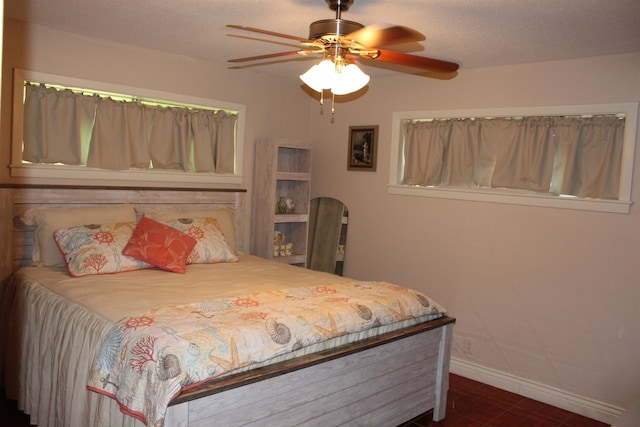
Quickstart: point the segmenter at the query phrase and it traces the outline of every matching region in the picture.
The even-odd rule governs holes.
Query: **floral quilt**
[[[293,288],[259,292],[242,296],[210,300],[197,303],[159,308],[122,319],[109,332],[98,355],[87,386],[90,390],[107,395],[118,402],[122,411],[140,420],[149,426],[158,426],[162,424],[170,400],[184,389],[292,351],[336,337],[418,317],[439,318],[446,311],[433,300],[414,290],[381,282],[355,282],[323,286]]]

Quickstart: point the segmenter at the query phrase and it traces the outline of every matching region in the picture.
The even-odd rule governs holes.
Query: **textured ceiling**
[[[342,18],[366,24],[385,23],[404,25],[423,33],[427,39],[419,43],[392,47],[415,54],[458,62],[461,69],[573,58],[640,51],[640,0],[355,0],[349,11],[343,12]],[[226,59],[295,50],[295,42],[226,28],[226,24],[250,26],[306,38],[310,22],[336,17],[324,0],[230,0],[5,0],[5,16],[90,37],[176,53],[201,60],[226,64]],[[315,59],[293,57],[293,60],[248,68],[263,73],[297,76],[313,63]],[[373,75],[385,75],[399,68],[371,66],[372,61],[365,61],[365,71]]]

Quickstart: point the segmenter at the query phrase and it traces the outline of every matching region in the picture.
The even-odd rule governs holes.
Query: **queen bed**
[[[397,425],[430,410],[438,421],[445,415],[450,345],[454,320],[435,301],[417,291],[386,283],[358,281],[269,261],[247,254],[243,191],[176,191],[145,189],[123,189],[24,188],[7,190],[13,226],[11,249],[13,273],[5,286],[1,324],[5,391],[38,425],[179,426],[216,425]],[[106,261],[96,266],[84,242],[104,239],[105,230],[117,237],[120,231],[131,243],[147,219],[189,233],[195,225],[214,224],[224,238],[221,245],[189,248],[191,258],[174,269],[174,261],[162,263],[163,269],[140,263],[139,255],[129,272],[122,269],[123,250],[116,238],[107,242],[117,264],[116,272],[107,270],[115,263]],[[55,230],[58,254],[43,242]],[[66,262],[61,266],[44,258],[58,255]],[[112,219],[117,226],[103,226]]]

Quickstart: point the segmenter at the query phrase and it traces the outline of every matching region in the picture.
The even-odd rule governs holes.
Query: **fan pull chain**
[[[331,104],[331,114],[333,118],[333,116],[335,112],[335,94],[332,93]],[[325,111],[324,110],[324,90],[323,90],[319,93],[321,94],[320,98],[321,112]]]

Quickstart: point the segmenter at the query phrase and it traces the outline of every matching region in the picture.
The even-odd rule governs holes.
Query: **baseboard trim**
[[[450,364],[450,372],[471,379],[557,407],[609,424],[613,424],[623,412],[623,408],[618,407],[581,396],[543,384],[476,364],[471,362],[452,357]]]

